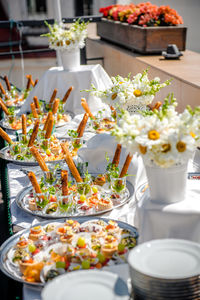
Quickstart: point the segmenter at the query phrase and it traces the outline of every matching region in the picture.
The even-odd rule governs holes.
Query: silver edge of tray
[[[129,194],[126,199],[123,200],[122,203],[120,203],[112,207],[112,208],[97,212],[89,214],[87,214],[87,210],[84,215],[82,214],[75,215],[69,216],[59,215],[61,216],[56,215],[52,215],[42,214],[39,212],[30,211],[28,208],[24,207],[22,203],[25,196],[27,194],[32,190],[32,186],[28,186],[22,189],[17,195],[15,199],[17,206],[21,209],[27,213],[31,214],[33,216],[41,218],[50,219],[73,218],[72,219],[79,217],[83,217],[98,216],[104,214],[122,206],[129,202],[132,197],[133,197],[134,193],[134,186],[128,180],[127,183],[127,187]]]
[[[28,282],[19,277],[13,275],[13,274],[8,268],[6,264],[7,256],[8,251],[10,250],[12,246],[16,244],[18,237],[25,234],[29,232],[30,228],[21,231],[17,233],[9,238],[1,245],[0,250],[0,268],[3,273],[10,278],[20,282],[31,286],[40,287],[44,286],[44,284],[42,283],[38,283]],[[89,218],[83,217],[76,217],[76,219],[80,224],[84,222],[93,220],[98,219],[108,222],[110,220],[116,221],[120,227],[121,228],[128,229],[133,235],[136,239],[137,240],[139,235],[137,229],[133,226],[121,221],[115,220],[111,218],[107,218],[97,217],[99,218],[93,217],[87,217]],[[62,219],[58,219],[49,221],[45,221],[38,223],[33,226],[39,226],[39,225],[43,226],[49,223],[56,223],[56,222],[60,223],[64,223],[66,219],[66,218]]]

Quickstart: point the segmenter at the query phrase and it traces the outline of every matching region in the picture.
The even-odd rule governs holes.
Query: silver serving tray
[[[11,163],[22,166],[39,166],[38,162],[34,161],[25,161],[15,160],[11,158],[7,155],[7,151],[9,148],[9,146],[6,146],[0,150],[0,158],[8,162],[9,163]],[[64,159],[60,160],[46,161],[44,161],[48,164],[52,164],[55,163],[55,164],[60,163],[64,161]],[[69,137],[58,137],[59,140],[66,139],[64,140],[69,140]],[[74,156],[73,159],[75,159]]]
[[[0,249],[0,268],[3,273],[7,276],[15,280],[20,282],[31,286],[40,287],[44,286],[44,284],[42,283],[33,283],[23,280],[22,276],[16,274],[16,268],[10,264],[7,258],[7,254],[10,249],[17,243],[18,239],[21,235],[24,235],[29,233],[30,228],[21,231],[7,239],[1,246]],[[137,240],[139,235],[137,229],[133,226],[121,221],[114,220],[112,221],[116,221],[118,224],[120,228],[128,229],[136,239]],[[80,224],[87,221],[94,219],[98,219],[102,220],[106,222],[109,220],[113,219],[111,218],[105,219],[107,218],[99,218],[101,217],[96,218],[92,217],[88,218],[82,217],[77,217],[76,219]],[[48,224],[49,223],[55,223],[53,222],[64,223],[65,221],[65,217],[63,220],[59,219],[48,221],[44,221],[34,225],[33,227],[39,225],[43,226]]]
[[[18,207],[27,213],[28,213],[34,216],[43,218],[48,219],[68,218],[75,218],[80,216],[83,217],[96,216],[104,214],[113,210],[114,209],[122,206],[130,201],[134,194],[134,187],[128,180],[127,182],[127,195],[119,204],[113,205],[113,207],[109,209],[101,211],[97,211],[91,212],[86,210],[76,214],[72,215],[63,215],[65,214],[60,215],[55,213],[56,214],[44,214],[43,212],[39,211],[32,211],[26,207],[25,206],[23,200],[26,195],[33,189],[31,185],[22,189],[17,195],[15,200]]]
[[[0,127],[1,127],[8,132],[12,133],[15,132],[20,132],[21,130],[22,129],[18,129],[18,130],[10,128],[4,121],[4,120],[3,118],[0,122]],[[67,114],[71,117],[71,121],[74,118],[75,114],[73,112],[67,111],[64,113]],[[64,122],[60,124],[55,125],[55,128],[59,128],[64,126],[70,122],[70,121],[68,122]],[[31,125],[27,127],[31,129],[33,126],[34,125]]]

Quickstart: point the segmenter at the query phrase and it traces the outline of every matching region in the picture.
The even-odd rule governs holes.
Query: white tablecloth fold
[[[101,100],[94,97],[89,96],[89,92],[80,92],[81,90],[90,89],[92,83],[99,89],[105,89],[111,85],[111,79],[102,67],[98,64],[99,65],[81,65],[80,68],[73,71],[69,71],[63,70],[63,67],[54,67],[46,71],[43,75],[34,89],[30,93],[28,97],[20,110],[19,114],[25,113],[30,111],[30,104],[33,100],[33,96],[37,96],[40,100],[44,100],[48,103],[49,102],[54,89],[57,88],[58,90],[57,97],[61,99],[63,98],[67,90],[71,86],[75,87],[71,93],[65,105],[65,111],[67,110],[77,114],[83,113],[83,109],[81,105],[81,97],[85,97],[88,101],[90,107],[93,112],[97,111],[103,107],[108,107],[104,104],[102,104]]]

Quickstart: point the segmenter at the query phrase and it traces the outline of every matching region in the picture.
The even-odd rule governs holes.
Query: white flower
[[[63,23],[57,24],[56,22],[53,26],[49,25],[46,21],[46,25],[49,27],[50,33],[46,34],[41,35],[43,36],[48,36],[49,38],[49,47],[56,50],[64,50],[73,51],[79,48],[83,48],[85,45],[85,39],[87,36],[87,23],[82,22],[81,24],[78,19],[75,23],[73,23],[68,29]]]
[[[111,77],[112,83],[111,87],[107,89],[102,91],[98,90],[92,85],[92,90],[87,90],[93,95],[98,97],[107,104],[111,105],[117,108],[119,104],[121,108],[127,109],[128,106],[132,106],[134,105],[139,107],[144,106],[151,104],[153,100],[156,93],[162,88],[170,84],[170,81],[165,81],[167,82],[161,84],[159,78],[157,77],[150,81],[146,70],[141,73],[137,73],[131,80],[130,75],[128,77],[124,78],[119,75],[115,77]]]
[[[119,143],[123,144],[131,153],[138,152],[143,158],[146,165],[157,165],[164,168],[172,166],[176,164],[183,164],[191,158],[196,148],[200,143],[200,107],[193,109],[186,109],[182,114],[178,114],[175,110],[177,104],[174,98],[172,98],[170,103],[169,96],[165,101],[163,106],[159,112],[147,112],[143,115],[131,115],[127,112],[125,112],[113,131],[112,135],[115,135]]]

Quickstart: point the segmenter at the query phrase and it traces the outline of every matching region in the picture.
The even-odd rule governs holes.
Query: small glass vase
[[[148,181],[150,196],[152,201],[163,204],[169,204],[177,202],[184,200],[186,190],[187,180],[187,173],[188,161],[187,163],[166,168],[162,168],[158,166],[145,166],[146,173]]]
[[[76,69],[80,67],[80,49],[77,49],[72,51],[64,50],[60,51],[61,61],[62,59],[62,65],[64,70],[72,70]]]

